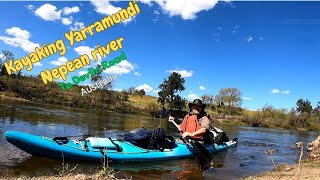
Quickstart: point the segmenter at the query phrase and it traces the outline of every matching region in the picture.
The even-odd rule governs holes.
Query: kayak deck
[[[70,160],[93,161],[101,161],[105,156],[114,161],[150,161],[174,159],[179,159],[193,156],[192,155],[193,149],[192,145],[177,142],[172,149],[165,149],[163,152],[158,150],[150,150],[144,149],[127,142],[120,141],[116,139],[100,138],[96,138],[92,137],[82,141],[72,140],[54,140],[53,138],[43,137],[16,131],[9,131],[5,133],[7,141],[24,151],[32,155],[57,159],[62,159],[62,158]],[[212,153],[223,151],[236,145],[237,141],[230,141],[218,146],[216,145],[204,146]],[[122,150],[117,150],[116,143]]]

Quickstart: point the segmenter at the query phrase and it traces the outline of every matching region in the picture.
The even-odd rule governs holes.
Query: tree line
[[[239,89],[235,88],[222,88],[216,96],[210,95],[203,95],[201,98],[203,103],[207,104],[207,106],[213,110],[215,110],[219,113],[234,114],[239,114],[241,113],[242,93]],[[160,90],[158,93],[159,96],[157,100],[159,104],[163,105],[167,105],[170,109],[179,109],[181,110],[187,106],[185,105],[189,102],[186,99],[181,97],[178,93],[180,93],[185,89],[184,85],[185,81],[180,74],[174,72],[166,79],[164,79],[163,83],[158,86]]]
[[[307,99],[298,99],[295,106],[289,111],[285,109],[277,109],[272,106],[267,105],[256,111],[251,111],[241,107],[243,100],[241,91],[237,88],[222,88],[216,96],[207,94],[201,96],[201,99],[214,114],[212,115],[218,117],[229,115],[230,118],[235,117],[237,123],[243,123],[258,127],[264,127],[287,128],[287,129],[298,128],[313,130],[320,130],[320,102],[313,108],[310,101]],[[166,79],[164,79],[163,83],[158,86],[160,90],[158,94],[159,95],[157,102],[161,105],[166,105],[170,108],[182,109],[186,108],[187,100],[179,95],[185,89],[184,85],[185,81],[180,74],[174,72]],[[150,109],[154,110],[157,106],[153,104]]]

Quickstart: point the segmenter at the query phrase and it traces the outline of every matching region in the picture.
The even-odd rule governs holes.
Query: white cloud
[[[245,39],[249,42],[253,40],[253,37],[249,36]]]
[[[39,47],[39,44],[31,42],[29,39],[31,36],[31,35],[27,30],[23,30],[18,27],[13,27],[9,29],[4,30],[6,31],[4,32],[9,35],[14,36],[12,37],[0,36],[0,40],[1,40],[6,44],[10,45],[14,47],[19,47],[23,49],[23,50],[27,52],[31,52],[34,51],[35,47]]]
[[[290,94],[290,90],[288,90],[282,91],[277,89],[272,89],[271,92],[273,94],[281,94],[279,93],[284,94]]]
[[[87,54],[91,60],[93,59],[91,54],[91,50],[92,51],[95,49],[88,47],[90,46],[80,46],[75,48],[74,47],[75,52],[79,55]],[[100,56],[98,56],[99,58],[100,60]]]
[[[145,84],[138,86],[134,89],[139,90],[143,89],[145,92],[149,92],[153,91],[153,89],[150,85],[146,84]]]
[[[237,7],[233,4],[233,0],[223,0],[223,2],[224,2],[229,5],[231,5],[229,6],[233,8]]]
[[[77,31],[84,28],[85,26],[83,22],[79,22],[77,21],[72,25],[74,26],[70,26],[70,29],[73,31]]]
[[[95,7],[95,11],[100,14],[105,15],[111,15],[117,12],[122,9],[122,8],[114,6],[111,4],[110,4],[109,0],[101,1],[91,0],[91,4]],[[124,21],[121,21],[125,24],[127,24],[133,20],[134,19],[130,17],[130,18]]]
[[[135,72],[134,71],[134,75],[139,76],[141,76],[141,73]]]
[[[205,87],[204,86],[200,86],[199,89],[201,90],[205,90]]]
[[[284,91],[281,92],[284,94],[290,94],[290,91],[288,90]]]
[[[72,19],[73,19],[71,15],[69,18],[62,18],[61,20],[64,25],[68,25],[72,24]]]
[[[4,59],[4,54],[0,54],[0,61],[3,57]]]
[[[51,61],[50,64],[58,66],[64,65],[68,62],[67,58],[63,57],[59,57],[56,61]]]
[[[103,71],[106,73],[109,74],[117,74],[115,75],[127,74],[132,71],[134,70],[134,66],[129,62],[126,60],[122,61],[120,63],[110,67]]]
[[[155,22],[157,22],[159,19],[160,12],[156,10],[155,10],[153,14],[156,16],[153,20]]]
[[[20,29],[21,28],[15,27],[11,27],[13,28],[8,29],[7,28],[5,32],[9,35],[11,35],[17,38],[22,39],[29,39],[30,37],[30,33],[28,31]]]
[[[156,90],[151,91],[157,95],[160,90],[156,89]]]
[[[181,75],[182,78],[189,77],[191,77],[193,72],[194,71],[188,71],[183,69],[181,70],[175,69],[177,70],[169,70],[168,72],[172,73],[175,72]]]
[[[154,0],[140,0],[140,2],[148,5],[151,6],[153,5],[152,2]]]
[[[70,28],[71,30],[76,31],[81,29],[85,27],[85,26],[83,22],[79,22],[77,21],[72,25],[73,18],[72,16],[66,17],[71,14],[80,12],[80,10],[78,6],[70,7],[64,7],[63,9],[59,10],[58,10],[56,6],[49,4],[45,4],[43,5],[34,11],[34,14],[47,21],[50,21],[61,20],[62,23],[67,26],[71,25]],[[33,12],[34,6],[30,5],[29,5],[25,7]],[[61,16],[64,15],[64,17]]]
[[[75,6],[73,7],[69,8],[71,7],[67,7],[63,8],[63,14],[65,15],[69,15],[73,13],[78,13],[80,11],[79,7]]]
[[[103,1],[97,1],[91,0],[91,2],[95,7],[95,11],[100,14],[106,15],[110,15],[115,13],[120,10],[122,9],[120,7],[116,7],[110,4],[111,3],[107,0]]]
[[[238,32],[239,28],[239,26],[234,26],[236,27],[233,27],[232,33],[234,34]]]
[[[271,92],[272,94],[276,94],[280,93],[280,90],[276,89],[272,89]]]
[[[50,4],[45,4],[43,5],[37,9],[35,10],[35,14],[44,20],[48,21],[52,21],[57,20],[61,18],[61,14],[62,10],[57,11],[57,7]]]
[[[39,67],[43,65],[39,62],[37,62],[33,65],[36,66],[38,66]]]
[[[29,10],[34,10],[34,6],[32,5],[26,5],[25,7]]]
[[[89,73],[86,71],[81,71],[80,70],[79,75],[83,75]]]
[[[192,94],[190,94],[187,96],[189,100],[200,99],[197,95],[190,93]]]
[[[112,90],[117,91],[121,92],[122,90],[123,89],[116,88]]]
[[[247,101],[253,100],[253,98],[247,97],[243,97],[243,100],[249,100]]]
[[[213,8],[218,2],[218,0],[158,0],[160,1],[156,1],[165,13],[169,14],[169,16],[180,16],[185,20],[191,20],[197,18],[196,14],[202,11],[207,11]]]

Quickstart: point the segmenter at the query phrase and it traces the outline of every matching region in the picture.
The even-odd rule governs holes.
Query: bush
[[[147,105],[147,110],[152,116],[156,116],[156,115],[159,111],[160,107],[156,102],[148,102]]]
[[[265,106],[260,110],[256,111],[252,111],[244,110],[242,113],[242,122],[243,122],[250,125],[254,127],[282,127],[282,126],[286,120],[287,116],[288,116],[285,109],[275,109],[274,107],[270,106]]]
[[[7,92],[15,93],[20,97],[34,101],[41,102],[64,105],[68,106],[75,107],[90,109],[110,110],[115,111],[129,113],[135,113],[135,109],[129,104],[122,103],[128,100],[128,92],[120,92],[105,90],[97,90],[92,92],[88,95],[81,96],[81,90],[82,86],[74,86],[70,89],[63,91],[58,85],[58,83],[54,82],[49,83],[46,85],[37,77],[33,77],[21,76],[21,77],[5,75],[6,76],[1,76],[0,81],[1,89]]]
[[[228,107],[230,106],[214,107],[215,106],[211,107],[211,109],[215,109],[216,108],[218,112],[218,114],[223,115],[233,115],[231,116],[241,115],[243,111],[244,110],[240,107],[230,107],[232,106]]]

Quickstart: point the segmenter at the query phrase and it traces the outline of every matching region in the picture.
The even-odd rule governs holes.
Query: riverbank
[[[306,157],[302,159],[303,155],[304,144],[305,143],[301,142],[296,143],[296,145],[300,150],[300,159],[298,163],[297,164],[288,166],[284,164],[281,164],[277,166],[274,163],[274,167],[275,169],[276,170],[263,173],[245,178],[247,180],[265,180],[274,179],[291,180],[292,178],[296,179],[308,179],[312,180],[315,179],[319,179],[320,175],[320,140],[320,136],[318,136],[315,140],[310,143],[307,144],[307,156],[304,156]],[[272,151],[267,155],[272,156]],[[272,162],[274,162],[273,159]]]
[[[292,165],[288,166],[286,165],[282,166],[279,170],[279,173],[275,171],[267,172],[245,178],[243,179],[248,180],[269,180],[273,179],[276,180],[280,179],[282,180],[303,179],[307,179],[312,180],[319,179],[320,175],[320,160],[312,161],[314,160],[304,160],[300,165],[299,174],[298,171],[298,165]]]
[[[59,105],[78,108],[93,110],[116,112],[124,114],[132,114],[149,116],[158,113],[162,107],[157,102],[157,98],[152,96],[132,93],[128,91],[123,91],[103,90],[99,89],[87,95],[82,96],[81,89],[85,86],[80,86],[76,85],[63,92],[56,82],[52,82],[45,85],[39,77],[25,76],[20,76],[16,75],[12,76],[5,75],[0,77],[0,96],[12,98],[19,100],[26,100],[36,102]],[[235,116],[229,116],[221,113],[221,107],[218,109],[214,108],[211,104],[205,109],[215,122],[222,124],[243,125],[255,127],[261,127],[279,129],[290,129],[316,131],[320,131],[320,117],[313,114],[298,113],[294,109],[289,112],[284,109],[276,109],[271,106],[267,106],[257,111],[253,111],[238,107],[239,115]],[[187,105],[183,110],[188,111]]]
[[[41,103],[53,104],[72,107],[84,109],[91,109],[103,111],[115,112],[127,114],[134,114],[138,115],[149,116],[155,112],[154,109],[160,109],[160,105],[157,102],[155,97],[150,96],[146,95],[142,96],[132,94],[128,95],[126,105],[124,109],[121,109],[121,103],[120,106],[112,104],[109,106],[113,106],[120,107],[117,109],[107,107],[109,105],[104,105],[105,107],[99,108],[87,106],[79,106],[81,105],[74,106],[74,104],[66,103],[67,104],[55,103],[43,102],[43,101],[35,98],[29,99],[22,98],[18,93],[6,91],[0,91],[0,98],[7,99],[11,99],[21,101],[25,101]],[[279,119],[272,121],[269,117],[261,126],[257,126],[251,123],[255,120],[251,119],[250,123],[245,115],[231,116],[226,116],[220,117],[217,113],[210,109],[208,109],[207,112],[213,119],[213,123],[221,125],[238,125],[245,126],[260,127],[278,129],[284,129],[304,131],[316,131],[320,129],[319,123],[313,123],[312,128],[307,128],[295,127],[288,125],[287,119],[282,119],[283,123],[279,123]],[[261,123],[261,120],[258,121]]]
[[[76,85],[66,91],[62,91],[56,82],[49,83],[46,85],[42,83],[40,78],[36,77],[22,76],[10,76],[6,75],[0,77],[0,97],[7,97],[18,100],[26,100],[30,101],[50,104],[54,104],[85,109],[107,111],[117,112],[121,113],[130,114],[143,114],[147,115],[146,109],[140,107],[142,106],[136,106],[134,101],[129,100],[132,99],[134,100],[136,95],[131,95],[125,92],[121,92],[109,90],[97,90],[93,92],[89,95],[82,96],[81,89],[85,86],[78,86]],[[144,96],[147,98],[149,96]]]
[[[35,177],[28,177],[22,176],[13,178],[11,177],[0,177],[0,180],[9,180],[13,179],[22,180],[60,180],[89,180],[87,179],[94,180],[119,180],[116,176],[115,174],[107,174],[102,171],[101,171],[94,174],[71,174],[60,176],[57,175],[57,176],[52,175]]]

